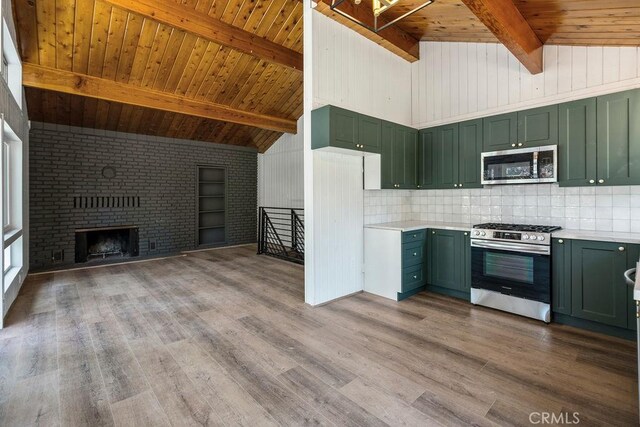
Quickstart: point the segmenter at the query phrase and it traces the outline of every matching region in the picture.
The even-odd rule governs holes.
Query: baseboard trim
[[[552,313],[552,323],[561,324],[598,333],[599,333],[629,340],[636,340],[637,335],[635,330],[632,330],[603,324],[583,319],[576,318],[571,316],[559,313]]]

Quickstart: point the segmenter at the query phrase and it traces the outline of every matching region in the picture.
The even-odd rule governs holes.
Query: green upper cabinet
[[[381,189],[390,189],[395,188],[394,176],[393,175],[394,154],[395,126],[393,123],[382,121],[381,126]]]
[[[435,163],[435,188],[457,188],[459,181],[459,152],[458,133],[459,127],[457,123],[456,124],[441,126],[435,129],[435,143],[434,147]]]
[[[329,105],[312,111],[312,149],[331,147],[373,153],[380,153],[382,136],[381,129],[382,121],[378,119],[337,107]]]
[[[360,147],[358,147],[366,152],[373,153],[381,153],[381,132],[382,120],[363,115],[359,115],[359,141]]]
[[[571,303],[571,241],[563,239],[552,239],[552,288],[551,303],[553,312],[567,315],[571,315],[572,308]]]
[[[633,90],[597,97],[597,179],[599,184],[612,185],[629,185],[640,184],[640,90]]]
[[[560,104],[559,109],[559,140],[558,144],[559,172],[559,186],[582,186],[595,184],[597,179],[596,114],[596,98],[592,98]]]
[[[525,148],[546,145],[554,145],[558,143],[558,105],[543,107],[499,115],[483,119],[484,132],[483,147],[484,152],[509,150],[515,148]]]
[[[517,128],[517,146],[523,148],[533,147],[547,145],[554,145],[558,144],[558,105],[552,105],[518,112],[517,115],[518,124]]]
[[[507,150],[517,147],[518,133],[518,116],[516,112],[489,117],[483,119],[483,151],[487,152]]]
[[[464,122],[459,124],[459,147],[458,186],[465,188],[478,188],[482,187],[481,180],[481,154],[483,147],[483,123],[482,119],[478,119]]]
[[[436,133],[436,129],[432,128],[419,131],[418,158],[418,188],[423,189],[431,189],[436,188],[435,179],[435,157],[434,150]]]
[[[404,126],[396,126],[392,162],[393,178],[395,188],[408,189],[413,189],[417,188],[418,172],[417,168],[418,154],[418,131]]]
[[[627,299],[628,291],[623,275],[627,267],[627,260],[626,245],[616,243],[573,240],[571,251],[571,270],[572,292],[571,298],[572,316],[613,326],[626,328],[628,324],[628,303]]]

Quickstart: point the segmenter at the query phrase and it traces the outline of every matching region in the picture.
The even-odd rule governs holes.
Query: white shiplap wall
[[[316,305],[363,290],[362,268],[364,256],[363,228],[364,224],[364,197],[362,167],[362,158],[326,152],[311,152],[311,129],[304,130],[305,215],[305,297],[307,304]],[[411,65],[362,36],[317,12],[305,10],[305,52],[312,52],[305,55],[305,117],[313,109],[328,104],[339,106],[355,111],[405,124],[411,124]],[[305,121],[305,127],[309,127],[310,121]]]
[[[421,42],[420,47],[421,60],[412,65],[412,79],[413,91],[412,104],[413,126],[420,128],[527,108],[545,105],[633,88],[640,87],[640,47],[590,47],[554,46],[548,45],[544,47],[544,73],[532,76],[502,44]]]
[[[258,154],[258,206],[293,208],[301,208],[304,204],[304,172],[303,149],[303,116],[298,121],[298,134],[284,134],[263,154]]]

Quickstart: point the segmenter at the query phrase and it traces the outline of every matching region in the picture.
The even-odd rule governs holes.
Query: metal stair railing
[[[304,263],[304,211],[300,209],[265,207],[259,207],[259,214],[258,247],[258,254],[263,254],[283,259],[302,264]]]

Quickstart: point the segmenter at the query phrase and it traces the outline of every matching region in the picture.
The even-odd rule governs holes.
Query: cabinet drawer
[[[417,242],[403,244],[402,263],[403,268],[423,263],[424,261],[425,244],[422,240]]]
[[[402,238],[402,243],[409,243],[413,242],[422,241],[425,239],[426,235],[426,230],[415,230],[417,231],[405,232],[403,233]]]
[[[403,269],[402,282],[402,293],[407,292],[415,289],[422,286],[426,283],[425,276],[425,271],[424,264],[419,264],[414,266],[408,267]]]

